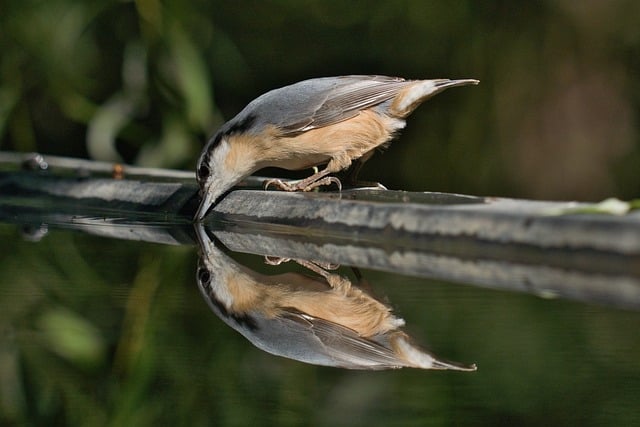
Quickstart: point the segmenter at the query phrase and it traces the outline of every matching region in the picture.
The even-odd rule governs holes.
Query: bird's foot
[[[307,192],[319,187],[322,186],[334,184],[338,187],[338,191],[342,191],[342,185],[339,179],[335,177],[326,177],[315,181],[309,182],[306,180],[290,182],[284,181],[280,179],[269,179],[264,182],[264,189],[267,190],[271,185],[283,191],[292,192],[300,191]]]
[[[326,177],[310,183],[303,187],[301,190],[306,192],[310,191],[321,186],[327,186],[333,184],[337,185],[338,191],[342,191],[342,186],[341,182],[338,178],[330,176],[332,177]]]
[[[348,279],[337,274],[328,273],[332,270],[336,270],[341,266],[337,264],[318,261],[310,261],[306,260],[272,256],[264,256],[265,263],[269,265],[275,266],[292,261],[316,273],[324,278],[332,289],[342,294],[346,295],[351,288],[351,283]]]
[[[288,258],[284,257],[270,256],[264,256],[265,264],[275,266],[292,261],[293,261],[313,271],[318,272],[318,269],[329,270],[335,270],[339,268],[340,264],[331,263],[318,261],[309,261],[305,260]]]
[[[263,184],[264,189],[266,190],[271,186],[273,186],[283,191],[296,191],[295,188],[295,184],[292,184],[279,179],[268,179],[270,180],[265,180]]]
[[[265,255],[264,260],[265,264],[273,266],[277,266],[291,261],[292,259],[290,258],[273,256],[269,256]]]

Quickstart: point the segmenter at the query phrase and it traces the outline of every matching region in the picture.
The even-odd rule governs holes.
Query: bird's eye
[[[206,179],[210,174],[210,170],[208,166],[206,164],[202,164],[198,169],[197,174],[199,179],[202,180]]]
[[[210,273],[204,268],[199,268],[197,274],[198,280],[203,284],[207,284],[210,282],[211,278]]]

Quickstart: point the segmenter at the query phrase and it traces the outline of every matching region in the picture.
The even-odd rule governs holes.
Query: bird
[[[476,365],[467,366],[442,360],[416,345],[408,334],[402,330],[405,320],[396,316],[389,307],[352,282],[345,276],[328,272],[315,263],[304,260],[294,260],[318,274],[312,276],[295,272],[270,275],[262,274],[236,262],[218,248],[202,223],[195,223],[194,227],[199,246],[199,256],[196,276],[199,289],[213,312],[223,321],[260,349],[269,353],[310,364],[350,369],[371,370],[394,369],[405,367],[442,370],[475,371]]]
[[[204,146],[196,166],[196,177],[199,185],[201,200],[194,219],[198,221],[203,219],[211,208],[225,192],[251,174],[266,167],[275,167],[290,170],[300,170],[325,165],[323,169],[302,180],[292,183],[276,179],[266,181],[265,188],[272,185],[286,191],[309,191],[319,186],[334,184],[341,190],[341,181],[330,174],[349,168],[355,160],[364,161],[370,157],[376,148],[384,148],[406,124],[405,119],[424,101],[448,88],[479,83],[476,79],[441,79],[417,80],[375,75],[351,75],[345,76],[314,78],[269,91],[252,101],[232,119],[223,124]]]

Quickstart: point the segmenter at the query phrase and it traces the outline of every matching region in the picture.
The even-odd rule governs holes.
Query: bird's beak
[[[194,224],[194,227],[199,246],[203,257],[210,257],[212,252],[213,243],[207,234],[205,227],[202,223],[198,222]]]
[[[216,200],[220,193],[220,192],[215,189],[213,184],[209,184],[209,185],[205,187],[202,193],[202,198],[194,219],[197,222],[202,221]]]

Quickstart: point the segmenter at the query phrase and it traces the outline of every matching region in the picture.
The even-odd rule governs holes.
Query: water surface
[[[526,424],[634,425],[640,421],[637,404],[640,395],[639,312],[605,306],[503,291],[383,271],[361,270],[373,293],[407,323],[405,329],[420,346],[445,359],[479,366],[476,372],[438,371],[407,368],[397,370],[361,371],[312,365],[262,352],[214,315],[195,283],[198,253],[196,242],[172,245],[115,239],[52,226],[45,232],[39,227],[1,224],[0,286],[2,417],[4,421],[55,424],[110,424],[233,425],[253,423],[268,425],[467,425]],[[266,265],[263,256],[231,252],[221,248],[234,261],[261,274],[312,273],[297,264]],[[356,280],[350,268],[344,264],[335,273]],[[91,224],[88,230],[100,234],[99,225]]]

